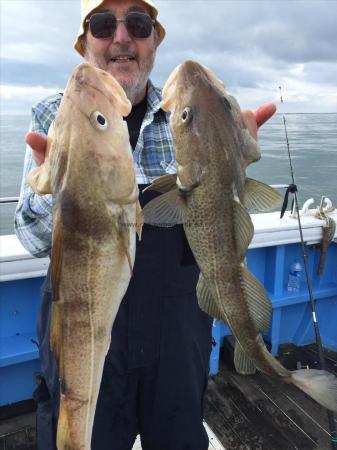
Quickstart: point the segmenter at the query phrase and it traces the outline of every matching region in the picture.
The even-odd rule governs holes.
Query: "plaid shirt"
[[[160,109],[161,93],[149,80],[147,99],[148,103],[147,110],[141,128],[137,144],[133,153],[136,176],[138,184],[148,184],[159,176],[176,172],[172,138],[168,123],[167,113]],[[27,145],[25,157],[20,197],[15,214],[15,232],[23,246],[34,256],[41,257],[49,255],[52,243],[52,200],[51,195],[37,196],[25,182],[27,175],[36,165],[32,158],[31,148]],[[40,102],[32,108],[31,130],[47,135],[50,126],[55,117],[62,98],[61,93]]]

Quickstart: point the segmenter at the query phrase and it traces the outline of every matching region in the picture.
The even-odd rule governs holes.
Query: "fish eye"
[[[183,111],[181,117],[182,121],[185,123],[190,121],[192,117],[192,111],[190,107],[186,107]]]
[[[108,122],[104,115],[99,111],[95,111],[90,114],[90,123],[99,131],[105,131],[108,127]]]

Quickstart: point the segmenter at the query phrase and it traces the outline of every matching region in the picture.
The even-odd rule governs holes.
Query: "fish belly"
[[[65,252],[58,300],[53,304],[53,323],[61,324],[62,328],[58,333],[61,344],[59,362],[60,384],[61,389],[60,408],[60,415],[58,429],[58,450],[68,448],[66,442],[71,442],[72,450],[90,450],[91,435],[98,394],[106,355],[110,344],[112,326],[122,299],[128,286],[131,276],[130,267],[124,251],[121,251],[118,240],[112,240],[104,245],[99,245],[93,240],[88,239],[80,253],[75,249],[69,249]],[[135,233],[130,233],[129,253],[133,265],[135,253]]]

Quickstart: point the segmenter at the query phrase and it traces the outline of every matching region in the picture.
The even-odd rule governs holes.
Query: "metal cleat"
[[[299,212],[299,214],[300,216],[309,215],[310,213],[309,209],[312,204],[314,203],[314,199],[312,198],[310,198],[304,203],[302,208]],[[295,203],[294,201],[291,214],[288,216],[291,218],[297,218],[297,215]]]

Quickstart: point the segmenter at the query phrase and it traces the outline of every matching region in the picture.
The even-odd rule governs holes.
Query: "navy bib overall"
[[[204,394],[206,389],[211,347],[211,333],[212,319],[201,311],[197,303],[195,289],[199,273],[181,225],[170,228],[158,228],[145,225],[143,229],[142,241],[137,243],[136,258],[133,276],[114,323],[110,348],[106,358],[95,417],[92,440],[92,450],[131,450],[137,434],[141,435],[143,450],[208,450],[208,438],[202,423]],[[56,364],[49,347],[50,311],[52,296],[49,273],[42,290],[40,318],[38,328],[42,374],[40,384],[35,393],[35,397],[38,402],[37,419],[38,450],[55,450],[59,387]],[[150,192],[139,195],[142,206],[157,194]],[[140,191],[146,186],[140,186]]]

